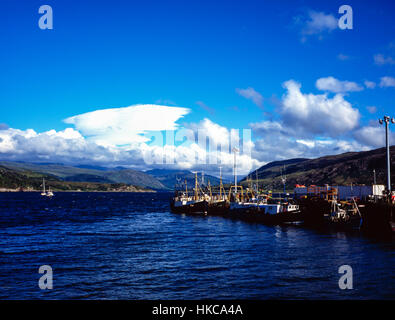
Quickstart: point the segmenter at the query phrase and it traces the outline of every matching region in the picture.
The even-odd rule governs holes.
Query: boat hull
[[[204,214],[204,215],[208,213],[208,202],[206,201],[201,201],[190,203],[188,203],[184,205],[178,205],[173,201],[171,201],[170,205],[172,213],[195,214]]]
[[[228,212],[229,208],[229,203],[225,201],[219,201],[215,202],[212,202],[208,203],[208,214],[211,215],[217,216],[221,216],[225,215]]]
[[[278,225],[288,223],[298,223],[302,221],[301,212],[297,210],[295,211],[281,212],[274,214],[265,213],[265,211],[258,207],[255,208],[251,207],[250,208],[242,209],[229,210],[229,217],[240,220],[257,223],[260,223],[268,225]]]

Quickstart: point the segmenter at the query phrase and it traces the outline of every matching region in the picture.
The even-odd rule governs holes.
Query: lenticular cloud
[[[177,121],[191,111],[187,108],[145,104],[146,105],[135,105],[127,107],[98,110],[70,117],[64,120],[65,123],[72,124],[86,137],[95,142],[101,145],[119,145],[146,142],[147,138],[141,135],[148,131],[176,130],[178,127]]]

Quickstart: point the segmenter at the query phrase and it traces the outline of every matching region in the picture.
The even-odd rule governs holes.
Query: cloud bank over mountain
[[[51,130],[39,133],[32,129],[21,130],[2,125],[0,129],[0,158],[4,160],[16,160],[42,162],[60,162],[70,164],[95,164],[109,166],[121,165],[141,170],[163,167],[198,170],[203,169],[213,173],[217,171],[219,165],[223,166],[225,175],[232,175],[233,157],[232,149],[235,145],[241,149],[238,155],[238,171],[243,174],[270,161],[301,157],[314,157],[351,151],[357,151],[380,147],[384,144],[384,130],[375,122],[363,127],[360,122],[361,115],[358,109],[349,102],[343,93],[347,91],[358,91],[352,82],[338,80],[332,77],[318,79],[316,83],[318,89],[329,91],[323,94],[306,93],[302,91],[302,84],[294,80],[289,80],[283,83],[284,93],[278,103],[274,118],[253,122],[246,128],[228,128],[207,118],[197,122],[185,123],[181,126],[178,122],[191,112],[190,108],[147,104],[120,108],[102,109],[69,117],[63,121],[73,126],[60,131]],[[263,100],[262,96],[250,88],[236,91],[241,95],[251,100],[259,106]],[[391,84],[391,80],[385,79],[387,86]]]

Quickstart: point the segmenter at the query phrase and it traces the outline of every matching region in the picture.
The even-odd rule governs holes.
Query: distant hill
[[[185,178],[189,186],[195,185],[195,174],[188,170],[160,169],[155,169],[144,172],[122,168],[124,167],[109,168],[97,166],[82,165],[76,166],[70,166],[59,163],[34,163],[22,162],[0,161],[0,166],[23,174],[27,172],[41,176],[50,177],[56,180],[68,182],[80,182],[110,184],[119,183],[157,190],[172,190],[177,182],[177,178],[184,183]],[[208,175],[203,176],[206,184],[209,180],[211,185],[219,185],[220,179],[214,176]],[[200,171],[198,174],[199,183],[203,179]],[[230,181],[223,179],[224,184]]]
[[[0,161],[0,166],[19,172],[23,172],[28,171],[50,176],[63,181],[74,182],[108,183],[121,183],[145,188],[161,190],[166,188],[162,183],[152,176],[140,171],[120,168],[104,170],[106,168],[94,169],[69,166],[61,164],[16,162],[4,161]]]
[[[321,157],[316,159],[306,159],[302,158],[271,162],[257,170],[259,183],[261,188],[276,190],[282,190],[281,171],[285,169],[287,180],[286,184],[288,190],[293,189],[296,184],[315,185],[333,184],[337,185],[362,184],[373,184],[373,170],[376,170],[377,183],[386,184],[386,167],[385,148],[363,152],[351,152],[337,155]],[[155,169],[144,172],[119,167],[112,169],[101,167],[92,168],[67,166],[63,164],[0,161],[1,174],[0,179],[0,184],[17,186],[36,185],[41,182],[42,176],[49,180],[71,183],[104,184],[117,184],[132,185],[138,187],[159,190],[169,190],[173,189],[178,179],[181,183],[186,179],[189,186],[193,187],[195,180],[195,174],[188,170]],[[392,160],[392,180],[395,184],[395,145],[391,148]],[[212,185],[219,185],[219,178],[206,174],[204,178],[206,184],[209,180]],[[249,174],[254,181],[257,176],[254,171]],[[246,177],[240,182],[246,185]],[[199,171],[198,176],[200,183],[202,178]],[[224,185],[230,181],[224,179]]]
[[[52,190],[57,191],[127,191],[132,192],[151,191],[147,189],[122,183],[108,183],[86,182],[72,182],[59,180],[54,176],[21,169],[17,170],[11,169],[0,165],[0,189],[14,190],[16,189],[28,191],[37,190],[42,190],[42,179],[45,178],[47,187],[51,187]]]
[[[182,182],[184,182],[186,178],[188,186],[194,186],[195,182],[195,174],[190,171],[186,170],[157,169],[155,169],[144,172],[154,177],[158,180],[165,186],[170,189],[173,189],[178,179]],[[209,180],[211,185],[219,185],[220,179],[214,176],[208,175],[204,175],[204,180],[207,185]],[[201,182],[202,180],[202,176],[201,172],[198,172],[198,181]],[[223,179],[223,183],[229,182],[227,180]]]
[[[317,185],[332,184],[337,185],[362,184],[368,185],[373,183],[373,170],[376,170],[377,184],[386,184],[386,152],[384,147],[379,149],[363,152],[352,152],[331,156],[327,156],[314,159],[293,159],[289,160],[272,162],[265,165],[258,169],[258,178],[260,186],[268,189],[281,190],[283,186],[281,179],[281,170],[285,169],[287,180],[286,184],[288,190],[293,189],[296,184],[312,185]],[[392,181],[395,182],[395,146],[391,147],[392,170]],[[250,175],[254,181],[256,175],[254,170]],[[242,181],[245,185],[247,176]]]

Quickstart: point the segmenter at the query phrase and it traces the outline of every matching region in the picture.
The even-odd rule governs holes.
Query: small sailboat
[[[42,183],[43,189],[41,193],[41,196],[51,197],[54,196],[53,192],[51,190],[49,186],[48,191],[46,191],[45,186],[45,180],[43,177],[43,185]]]
[[[51,197],[55,195],[53,193],[50,188],[49,186],[47,193],[46,194],[47,197]]]

